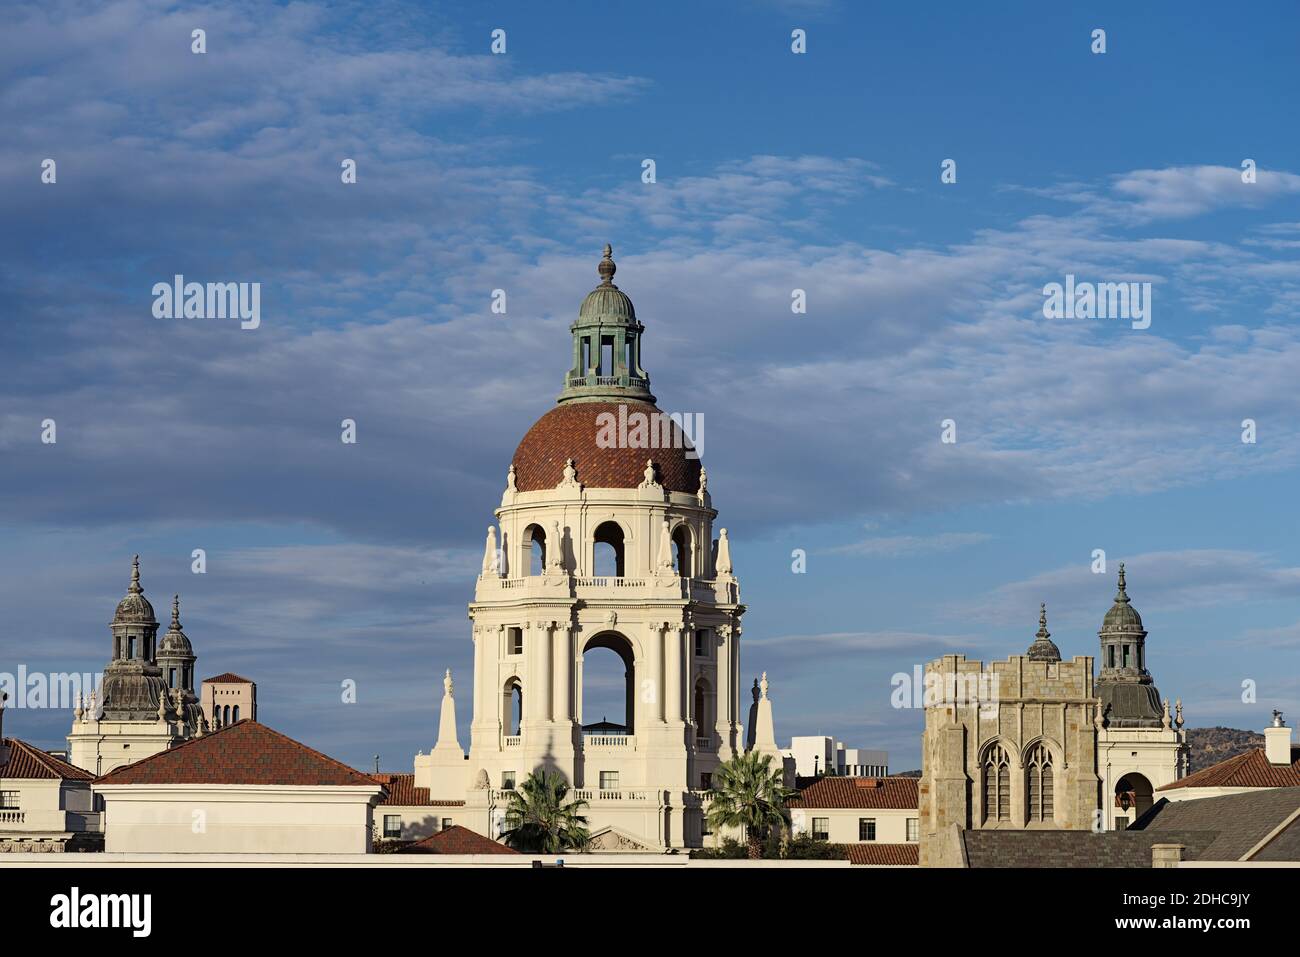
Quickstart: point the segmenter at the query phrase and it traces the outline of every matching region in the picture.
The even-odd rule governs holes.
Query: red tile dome
[[[662,414],[653,403],[632,401],[620,402],[596,402],[568,401],[553,407],[529,429],[516,449],[513,460],[517,490],[521,492],[555,488],[562,480],[566,459],[573,458],[577,474],[577,480],[588,488],[636,488],[643,482],[647,458],[653,460],[657,469],[657,480],[670,491],[694,494],[699,488],[701,462],[688,456],[690,442],[675,422],[671,424],[672,448],[600,447],[597,438],[606,420],[598,419],[604,413],[612,414],[617,422],[620,406],[626,407],[628,418],[637,413]]]

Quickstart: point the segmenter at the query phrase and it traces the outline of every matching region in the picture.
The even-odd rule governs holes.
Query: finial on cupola
[[[1118,566],[1118,591],[1114,601],[1128,603],[1130,600],[1126,593],[1125,566],[1125,562],[1120,562]]]
[[[612,249],[611,245],[607,243],[604,248],[603,254],[603,258],[598,266],[598,273],[602,279],[602,284],[607,285],[612,285],[612,280],[617,268],[612,258]]]
[[[130,583],[128,591],[132,593],[142,593],[142,587],[140,583],[139,562],[139,556],[137,554],[133,556],[133,569]]]
[[[180,630],[179,611],[179,595],[174,593],[171,626],[172,630]]]

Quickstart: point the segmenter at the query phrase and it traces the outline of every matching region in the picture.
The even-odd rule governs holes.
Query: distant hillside
[[[1264,746],[1264,737],[1261,733],[1237,729],[1220,727],[1210,728],[1191,728],[1187,731],[1191,760],[1191,766],[1194,771],[1202,769],[1252,749]]]
[[[909,770],[911,771],[897,772],[892,776],[899,777],[912,777],[919,778],[923,775],[921,770]]]

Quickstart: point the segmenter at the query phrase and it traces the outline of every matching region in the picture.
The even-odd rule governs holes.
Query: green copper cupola
[[[616,270],[611,246],[607,244],[597,271],[603,281],[583,300],[577,320],[569,327],[573,338],[573,360],[557,402],[622,400],[654,402],[648,374],[641,366],[641,336],[645,327],[637,320],[633,303],[612,281]]]

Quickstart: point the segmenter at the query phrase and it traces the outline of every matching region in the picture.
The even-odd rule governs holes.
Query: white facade
[[[96,784],[94,790],[105,797],[106,853],[136,853],[361,854],[370,852],[374,806],[382,794],[380,786],[215,785],[216,784]]]
[[[869,843],[893,844],[914,843],[918,840],[919,813],[916,809],[840,808],[794,808],[791,812],[792,833],[796,835],[813,835],[837,844]]]
[[[54,778],[7,777],[0,766],[0,852],[59,852],[80,835],[98,833],[102,828],[101,815],[94,810],[94,799],[89,782]]]

